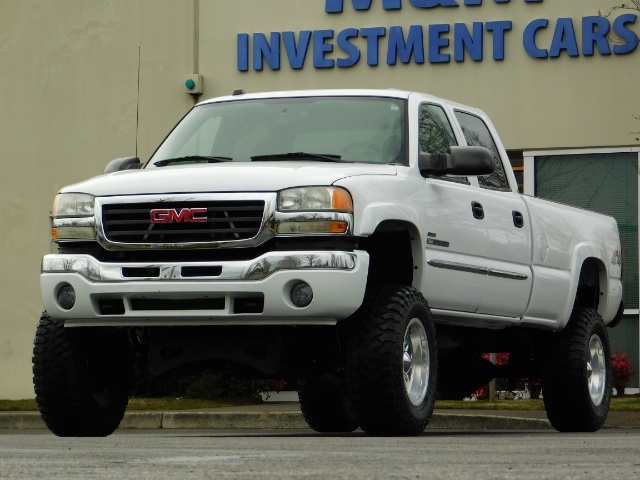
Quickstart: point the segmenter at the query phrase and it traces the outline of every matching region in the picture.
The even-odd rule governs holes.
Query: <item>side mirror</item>
[[[124,157],[115,159],[108,163],[103,173],[105,174],[112,173],[124,170],[136,169],[140,169],[142,166],[138,157]]]
[[[458,147],[453,146],[448,149],[447,153],[437,153],[431,154],[420,151],[419,162],[419,167],[421,175],[425,177],[432,176],[442,176],[448,174],[458,176],[471,176],[491,174],[494,170],[494,166],[492,156],[489,150],[483,147],[468,146]]]

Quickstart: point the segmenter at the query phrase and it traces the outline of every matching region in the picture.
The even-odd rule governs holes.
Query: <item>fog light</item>
[[[75,289],[70,285],[66,284],[58,290],[57,299],[58,303],[63,309],[68,310],[72,309],[75,304],[76,298]]]
[[[299,282],[292,288],[291,295],[291,300],[294,305],[301,308],[308,306],[312,301],[313,297],[313,293],[312,289],[310,285],[304,282]]]

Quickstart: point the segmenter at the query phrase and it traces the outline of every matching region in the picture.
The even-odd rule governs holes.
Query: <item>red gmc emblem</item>
[[[176,222],[191,223],[202,223],[207,222],[207,208],[184,208],[179,211],[176,209],[154,209],[150,211],[150,221],[155,224],[162,223],[172,223]]]

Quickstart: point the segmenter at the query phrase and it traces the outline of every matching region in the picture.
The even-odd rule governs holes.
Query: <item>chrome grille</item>
[[[265,204],[264,200],[240,200],[236,201],[182,201],[154,203],[106,204],[102,205],[102,220],[105,236],[109,241],[123,243],[180,243],[236,241],[249,239],[258,235],[262,221]],[[166,211],[174,211],[180,215],[185,209],[206,209],[206,222],[188,221],[183,218],[179,219],[173,218],[166,223],[151,223],[151,211],[159,209]],[[205,218],[205,213],[199,213],[200,218]]]

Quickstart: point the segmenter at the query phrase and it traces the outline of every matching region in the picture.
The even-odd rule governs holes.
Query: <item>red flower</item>
[[[612,383],[617,390],[618,394],[622,394],[629,383],[632,376],[631,368],[632,364],[627,358],[626,352],[622,352],[618,349],[613,353],[611,354],[612,370],[613,370]]]

